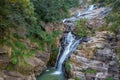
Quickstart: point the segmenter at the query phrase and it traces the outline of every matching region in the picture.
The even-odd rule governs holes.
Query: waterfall
[[[70,53],[71,53],[76,50],[77,47],[82,39],[83,38],[79,39],[74,35],[70,32],[68,32],[62,39],[60,46],[59,51],[57,58],[56,65],[55,63],[56,72],[53,74],[58,74],[62,73],[63,66],[62,66],[64,62],[66,59],[67,58],[69,57]]]
[[[94,5],[90,5],[88,9],[89,10],[93,10],[94,9]]]

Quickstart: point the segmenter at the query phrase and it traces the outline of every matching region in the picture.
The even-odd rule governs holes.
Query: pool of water
[[[55,74],[56,70],[53,68],[49,68],[51,69],[47,69],[44,73],[43,71],[43,75],[42,73],[41,75],[37,77],[37,80],[66,80],[63,73],[59,74]]]

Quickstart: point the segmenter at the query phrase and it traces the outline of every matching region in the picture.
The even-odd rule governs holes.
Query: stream
[[[60,43],[58,54],[55,66],[53,68],[49,68],[45,71],[39,76],[38,75],[37,80],[66,80],[68,79],[65,79],[63,69],[63,65],[65,61],[70,55],[71,54],[75,51],[77,47],[83,40],[82,38],[79,38],[73,34],[72,34],[70,30],[69,30],[65,33],[64,34]],[[91,5],[89,6],[84,10],[82,12],[78,12],[78,14],[69,18],[67,18],[61,21],[66,25],[70,23],[74,24],[73,22],[82,18],[85,18],[90,19],[94,17],[99,16],[104,14],[105,15],[109,10],[110,12],[110,8],[107,9],[103,7],[97,10],[96,11],[97,7],[95,5]],[[104,17],[103,15],[102,17]]]

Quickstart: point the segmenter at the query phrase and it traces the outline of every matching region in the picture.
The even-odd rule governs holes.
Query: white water
[[[94,10],[94,5],[90,5],[88,9],[88,12],[90,10]]]
[[[80,39],[78,39],[76,40],[76,37],[71,32],[67,33],[67,36],[66,37],[64,37],[64,40],[63,43],[60,43],[64,45],[63,47],[65,48],[63,49],[61,45],[59,49],[59,53],[58,54],[57,60],[55,66],[57,70],[53,74],[61,74],[62,73],[63,66],[62,65],[63,65],[64,61],[66,60],[66,58],[68,58],[69,54],[72,53],[73,51],[75,51],[80,42]],[[63,50],[61,54],[61,50]],[[62,54],[62,55],[61,55]]]

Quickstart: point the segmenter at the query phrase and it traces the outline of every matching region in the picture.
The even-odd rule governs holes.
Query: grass
[[[85,69],[87,70],[82,70],[82,72],[87,73],[95,74],[97,71],[93,69]]]

